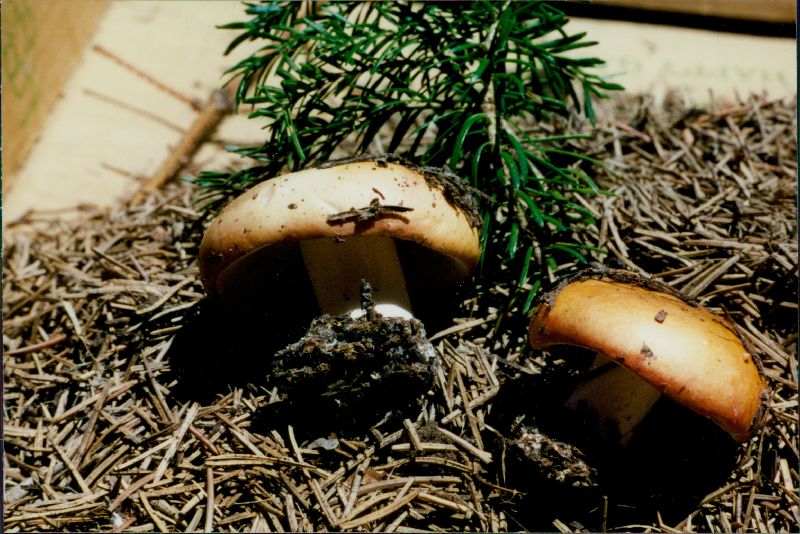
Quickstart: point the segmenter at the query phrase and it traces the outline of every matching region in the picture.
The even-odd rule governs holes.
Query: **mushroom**
[[[241,306],[242,299],[271,298],[267,292],[256,298],[253,288],[263,286],[286,290],[277,286],[300,282],[306,275],[295,272],[304,266],[320,312],[332,315],[360,314],[359,295],[362,279],[370,284],[374,292],[375,311],[385,316],[409,318],[413,315],[409,290],[420,293],[454,286],[465,278],[477,263],[481,254],[479,234],[480,219],[470,195],[454,176],[445,170],[415,167],[390,154],[339,161],[270,179],[248,190],[230,203],[210,225],[201,243],[199,260],[202,283],[207,294],[234,308]],[[297,261],[288,268],[292,257]]]
[[[564,344],[587,348],[598,353],[587,378],[572,394],[566,404],[572,408],[586,408],[595,415],[602,426],[611,425],[612,432],[618,432],[621,445],[629,440],[634,429],[662,394],[712,420],[739,442],[747,441],[764,422],[769,395],[758,356],[733,325],[703,308],[691,304],[667,285],[623,271],[592,271],[566,281],[544,297],[533,314],[529,330],[530,345],[535,349]]]

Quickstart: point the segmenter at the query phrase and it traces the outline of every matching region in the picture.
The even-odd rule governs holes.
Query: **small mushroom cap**
[[[203,285],[209,296],[217,293],[222,279],[230,277],[238,261],[256,251],[262,251],[267,247],[318,238],[345,239],[362,236],[388,236],[400,241],[413,242],[435,252],[439,261],[426,267],[435,278],[444,272],[453,284],[461,282],[477,263],[481,253],[478,227],[473,214],[469,214],[449,200],[444,188],[421,169],[383,160],[371,161],[350,162],[323,168],[314,168],[280,176],[253,187],[231,202],[210,225],[200,246],[199,263]],[[363,221],[346,213],[365,212],[371,206],[383,206],[388,208]]]
[[[564,344],[584,347],[603,354],[613,361],[629,369],[667,396],[714,421],[739,442],[749,439],[763,421],[768,400],[768,392],[757,356],[738,334],[735,327],[705,309],[690,305],[668,287],[632,274],[613,271],[593,276],[579,276],[546,295],[533,315],[529,331],[529,341],[533,348]]]

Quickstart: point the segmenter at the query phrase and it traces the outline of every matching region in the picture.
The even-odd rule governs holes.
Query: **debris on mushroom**
[[[714,421],[739,442],[748,440],[762,424],[766,414],[769,395],[760,361],[754,350],[731,323],[701,307],[693,305],[668,286],[624,271],[591,271],[566,281],[543,298],[534,313],[529,327],[529,342],[535,350],[562,344],[587,348],[597,353],[593,368],[567,401],[567,407],[592,411],[600,424],[619,434],[619,441],[623,444],[629,440],[634,429],[662,394]]]
[[[410,417],[419,412],[419,401],[433,384],[438,362],[435,349],[427,339],[424,327],[419,320],[383,316],[375,311],[369,286],[366,282],[362,288],[361,306],[365,315],[356,318],[346,315],[333,316],[325,314],[313,320],[307,332],[297,341],[276,352],[270,363],[269,386],[277,386],[282,399],[269,405],[268,416],[272,424],[292,424],[300,435],[307,433],[345,432],[355,428],[363,429],[391,416]]]
[[[282,272],[279,265],[288,254],[301,257],[321,313],[333,315],[360,314],[359,291],[361,280],[365,280],[373,287],[376,311],[387,316],[410,318],[413,312],[409,289],[419,291],[455,285],[464,279],[478,262],[480,255],[480,218],[469,193],[448,171],[415,167],[390,154],[340,161],[270,179],[250,189],[230,203],[209,226],[200,248],[200,272],[206,292],[235,308],[250,291],[244,285],[282,283],[272,278],[272,272]]]
[[[508,454],[515,467],[520,468],[525,465],[527,469],[534,469],[540,476],[557,484],[574,488],[590,488],[598,485],[596,469],[588,463],[585,453],[578,447],[567,442],[553,438],[535,426],[527,426],[519,429],[515,438],[507,441]]]

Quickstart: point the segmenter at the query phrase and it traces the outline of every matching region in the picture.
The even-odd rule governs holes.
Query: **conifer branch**
[[[502,2],[314,2],[268,1],[246,5],[249,20],[222,26],[240,32],[228,49],[252,40],[263,46],[229,70],[241,80],[236,92],[238,104],[253,106],[252,119],[264,122],[266,138],[261,146],[230,148],[253,161],[253,165],[236,172],[205,172],[195,179],[206,209],[213,210],[252,185],[286,170],[294,170],[330,159],[337,150],[345,149],[353,155],[370,151],[377,137],[387,149],[423,166],[448,167],[480,192],[480,205],[484,218],[484,272],[507,268],[519,274],[517,287],[530,303],[542,277],[551,276],[561,262],[585,261],[577,234],[594,229],[592,213],[569,198],[572,193],[591,195],[601,193],[588,174],[599,167],[599,162],[569,149],[569,141],[581,135],[552,132],[557,119],[580,113],[593,122],[592,100],[622,87],[602,79],[594,70],[604,63],[598,58],[577,56],[575,51],[593,45],[584,35],[566,32],[567,17],[554,6],[541,1],[513,2]]]

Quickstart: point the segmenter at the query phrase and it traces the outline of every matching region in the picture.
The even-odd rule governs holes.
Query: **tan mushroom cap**
[[[210,225],[200,246],[199,262],[202,281],[206,292],[211,295],[216,294],[218,278],[238,260],[257,250],[273,245],[320,238],[343,239],[360,236],[385,236],[416,243],[439,253],[446,261],[455,284],[465,278],[478,262],[480,255],[479,229],[465,213],[446,198],[443,188],[428,178],[422,170],[399,164],[382,161],[358,161],[322,168],[315,168],[284,175],[264,182],[250,189],[231,202]],[[377,202],[382,206],[399,206],[410,210],[386,213],[361,223],[352,220],[341,222],[341,214],[350,210],[362,210]]]
[[[580,346],[599,352],[635,373],[648,383],[672,399],[713,420],[738,441],[746,441],[763,422],[769,391],[762,376],[759,359],[741,339],[732,325],[708,311],[688,304],[675,294],[654,289],[654,282],[639,283],[605,274],[598,278],[581,278],[563,285],[545,297],[532,318],[529,331],[529,340],[532,347],[537,348],[561,344]]]

